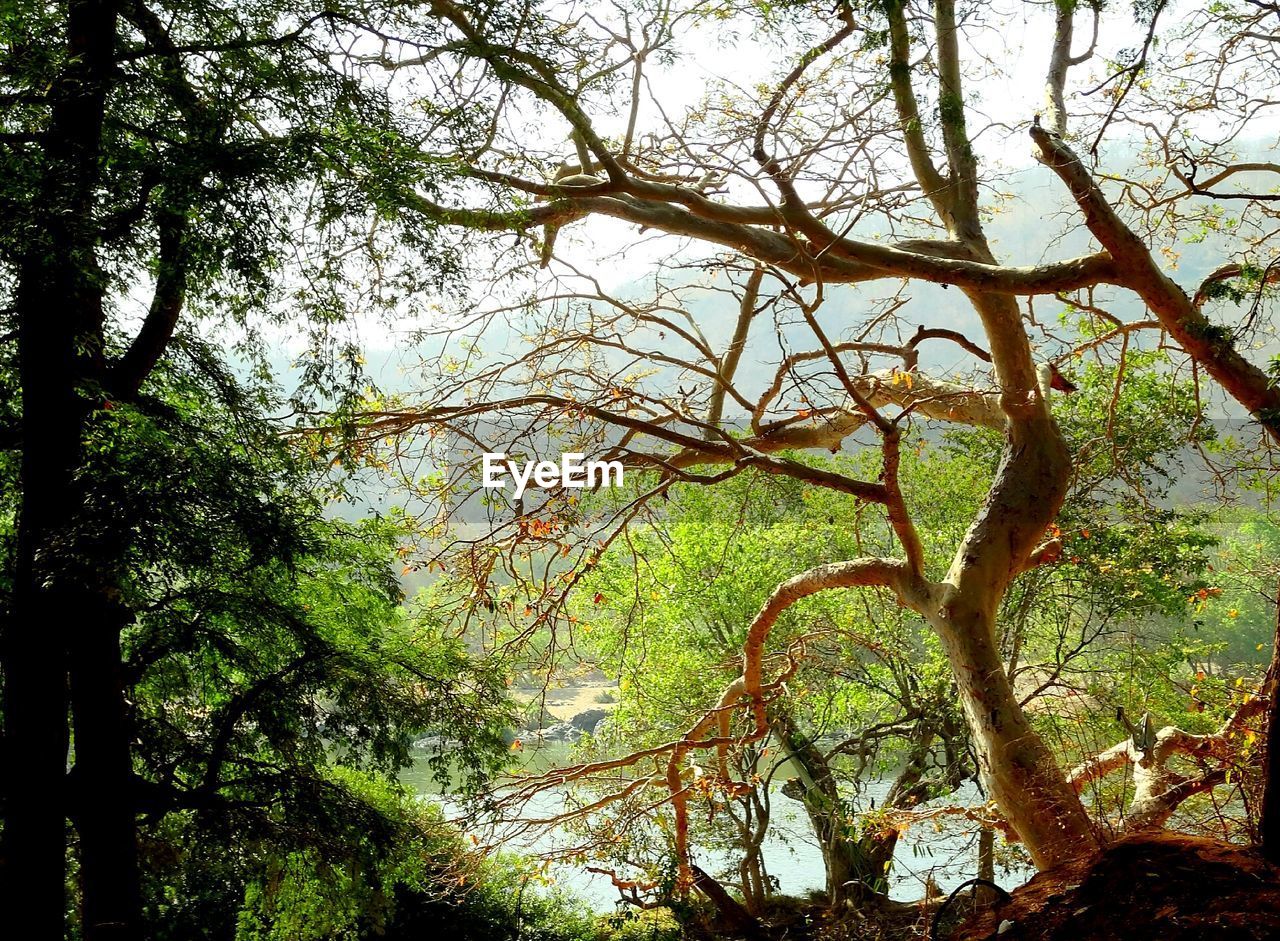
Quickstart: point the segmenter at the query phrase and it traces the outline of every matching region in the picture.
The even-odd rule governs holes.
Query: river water
[[[945,893],[977,874],[977,828],[960,816],[915,824],[899,839],[890,878],[890,897],[905,902],[923,897],[929,878]],[[780,893],[796,896],[824,889],[825,876],[821,853],[813,837],[801,803],[782,795],[780,781],[771,792],[771,823],[763,848],[768,873],[777,880]],[[590,873],[578,865],[553,864],[550,871],[558,886],[580,896],[598,911],[612,910],[619,895],[606,876]],[[554,851],[565,846],[569,836],[550,827],[504,845],[503,849],[535,855]],[[432,780],[424,760],[405,772],[401,779],[424,799],[443,804],[448,812],[458,807]],[[527,759],[533,771],[571,762],[568,745],[547,744]],[[720,874],[733,863],[731,855],[694,848],[694,861],[709,873]],[[562,808],[564,794],[550,791],[531,802],[526,812],[539,817],[552,816]],[[1032,873],[1022,866],[997,865],[996,882],[1010,889],[1026,881]],[[888,778],[868,783],[861,798],[868,806],[881,804],[892,783]],[[981,804],[982,800],[972,783],[941,801],[939,805]]]

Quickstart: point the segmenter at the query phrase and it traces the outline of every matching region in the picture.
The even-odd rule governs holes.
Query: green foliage
[[[781,580],[815,565],[857,553],[858,531],[850,514],[857,506],[833,493],[775,477],[747,476],[712,489],[691,486],[677,490],[661,528],[633,535],[632,549],[607,555],[580,596],[591,601],[578,607],[579,618],[589,625],[590,646],[606,671],[618,675],[624,694],[615,720],[650,728],[660,738],[707,706],[738,670],[737,663],[751,618]],[[820,624],[850,628],[849,617],[840,601],[819,595],[789,609],[770,639],[770,650],[782,650],[790,640]]]
[[[88,339],[113,358],[137,329],[121,317],[159,274],[176,274],[183,285],[182,321],[234,322],[237,328],[228,345],[263,373],[279,363],[265,330],[285,324],[308,345],[298,358],[297,405],[332,402],[342,409],[353,407],[365,373],[356,342],[343,328],[353,311],[410,313],[427,292],[458,284],[459,258],[456,243],[442,241],[433,222],[400,226],[400,210],[446,171],[440,162],[421,157],[422,109],[397,108],[382,86],[331,65],[329,50],[376,21],[391,29],[406,22],[391,3],[374,2],[284,4],[277,1],[178,0],[121,6],[114,66],[109,79],[92,211],[82,222],[94,228],[90,277],[107,298],[105,336]],[[58,87],[69,66],[66,9],[23,0],[8,5],[0,22],[0,68],[6,86],[0,171],[0,292],[11,294],[20,258],[42,249],[50,211],[41,196],[56,169],[40,139],[49,126],[49,92]],[[436,127],[461,120],[436,114]],[[171,250],[161,251],[159,241],[172,236]]]
[[[455,854],[442,826],[387,782],[410,762],[411,742],[425,733],[450,736],[449,762],[432,767],[438,777],[464,789],[487,779],[505,760],[504,731],[513,721],[503,676],[428,621],[406,613],[393,563],[401,530],[378,517],[354,524],[326,518],[321,496],[327,468],[310,461],[257,412],[261,397],[249,394],[196,343],[157,372],[137,404],[105,403],[90,420],[82,480],[87,499],[73,545],[98,550],[64,555],[66,566],[110,565],[103,574],[132,618],[122,637],[141,805],[148,919],[155,937],[231,937],[238,930],[247,937],[345,937],[391,919],[397,894],[422,895]]]
[[[1171,381],[1163,355],[1134,351],[1119,384],[1115,369],[1086,363],[1072,376],[1080,390],[1053,403],[1075,458],[1070,491],[1053,531],[1064,547],[1055,563],[1034,568],[1015,580],[1000,613],[1001,642],[1023,694],[1042,701],[1034,715],[1069,754],[1086,752],[1114,735],[1114,706],[1172,716],[1185,706],[1190,665],[1218,647],[1207,634],[1192,603],[1214,588],[1214,533],[1208,513],[1172,502],[1185,444],[1211,437],[1192,388]],[[595,751],[623,752],[667,741],[711,705],[738,671],[746,628],[769,594],[786,578],[825,562],[900,552],[882,511],[792,479],[744,474],[714,487],[677,486],[653,525],[633,532],[609,552],[577,591],[574,610],[593,657],[621,682],[621,701]],[[837,772],[847,793],[856,794],[862,775],[884,775],[899,766],[913,726],[903,715],[946,716],[956,705],[950,670],[936,637],[885,591],[823,592],[788,607],[769,636],[768,649],[776,655],[803,635],[814,634],[785,702],[809,737],[836,730],[856,739],[861,729],[897,728]],[[941,580],[1000,463],[1003,440],[985,429],[949,433],[940,446],[908,440],[901,467],[902,487],[926,551],[928,575]],[[854,456],[793,456],[866,480],[879,474],[879,453],[873,450]],[[617,831],[617,858],[631,861],[665,851],[662,833],[644,833]],[[695,840],[733,844],[733,832],[694,820]],[[919,793],[936,797],[957,784],[955,773],[924,779]],[[1107,705],[1087,716],[1069,701],[1084,695]],[[714,796],[708,803],[708,820],[715,820]]]
[[[710,707],[726,684],[739,673],[746,631],[755,613],[781,581],[816,565],[857,556],[893,553],[892,537],[884,517],[833,491],[770,475],[745,474],[712,488],[693,485],[676,488],[656,525],[632,532],[626,546],[607,554],[579,592],[576,611],[592,657],[620,683],[621,699],[594,750],[623,753],[670,740]],[[935,636],[884,591],[824,592],[790,606],[769,634],[770,672],[779,668],[776,655],[804,636],[807,652],[779,707],[788,711],[797,744],[826,734],[855,744],[834,769],[850,802],[846,838],[857,844],[865,822],[851,810],[853,798],[873,779],[895,773],[918,736],[939,736],[935,769],[909,788],[919,798],[950,792],[966,777],[962,729],[946,659]],[[982,467],[922,446],[904,459],[904,482],[912,491],[923,538],[939,558],[959,539],[986,486]],[[607,815],[598,828],[611,861],[633,865],[647,860],[649,878],[660,878],[670,838],[661,821],[650,832]],[[743,841],[726,795],[705,793],[706,813],[695,814],[694,839],[701,845],[741,851]],[[775,739],[739,750],[735,757],[742,781],[767,774],[780,782],[797,772],[786,763],[789,750]],[[822,466],[862,478],[876,475],[877,454],[820,459]]]
[[[371,937],[405,941],[446,933],[463,941],[528,938],[538,941],[590,941],[598,935],[594,919],[581,905],[562,895],[541,891],[539,872],[516,859],[503,856],[483,858],[435,808],[416,800],[396,785],[349,771],[335,770],[332,776],[373,808],[392,829],[393,838],[379,851],[335,859],[311,849],[285,850],[262,842],[232,847],[191,844],[180,838],[193,836],[182,819],[167,820],[174,854],[156,891],[169,902],[157,908],[154,938],[221,937],[238,941],[330,941]]]
[[[1259,292],[1266,289],[1266,279],[1268,272],[1252,263],[1244,263],[1235,277],[1210,281],[1203,289],[1203,295],[1210,300],[1228,300],[1238,305],[1248,298],[1258,297]]]
[[[1195,635],[1202,643],[1214,645],[1219,652],[1217,662],[1235,673],[1250,673],[1269,660],[1275,627],[1275,594],[1280,571],[1280,525],[1273,514],[1262,509],[1239,507],[1219,511],[1212,523],[1221,540],[1212,559],[1214,593],[1190,602],[1194,618]]]
[[[388,935],[407,940],[436,936],[455,937],[469,941],[488,941],[493,938],[514,941],[593,941],[600,935],[598,921],[581,901],[564,892],[547,889],[538,867],[514,857],[498,854],[485,859],[459,895],[450,903],[422,900],[415,903],[401,896],[401,913],[396,931]]]
[[[658,907],[623,914],[605,919],[604,925],[606,929],[604,937],[607,941],[678,941],[684,936],[682,928],[671,909],[664,907]]]

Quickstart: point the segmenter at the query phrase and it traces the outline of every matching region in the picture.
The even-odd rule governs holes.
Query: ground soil
[[[1268,864],[1253,850],[1208,839],[1168,833],[1119,840],[1097,857],[1037,875],[1005,901],[948,930],[939,930],[937,941],[1168,941],[1280,941],[1280,869]]]

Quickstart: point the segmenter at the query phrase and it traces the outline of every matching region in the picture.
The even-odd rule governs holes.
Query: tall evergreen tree
[[[6,349],[17,379],[4,445],[21,462],[12,588],[3,617],[4,728],[4,902],[25,913],[31,939],[63,937],[67,819],[75,824],[86,938],[135,937],[140,909],[130,709],[121,637],[137,617],[118,581],[119,561],[131,551],[129,527],[82,526],[94,482],[86,472],[88,433],[103,411],[138,403],[176,335],[211,315],[236,318],[249,329],[289,298],[284,316],[305,320],[322,345],[307,377],[321,382],[338,376],[331,327],[345,316],[344,275],[328,251],[357,236],[376,253],[369,227],[381,191],[398,184],[385,173],[399,139],[387,101],[373,84],[360,82],[331,55],[369,35],[365,19],[388,17],[362,4],[237,3],[220,0],[78,0],[57,4],[18,0],[0,18],[0,270]],[[325,249],[319,261],[298,271],[286,296],[286,260],[306,254],[310,246]],[[92,799],[67,781],[92,782]],[[73,741],[74,773],[66,773]]]

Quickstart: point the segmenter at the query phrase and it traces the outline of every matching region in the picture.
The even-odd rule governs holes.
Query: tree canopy
[[[955,819],[978,840],[979,881],[992,882],[995,831],[1040,871],[1081,865],[1122,836],[1175,826],[1280,852],[1280,769],[1264,745],[1276,716],[1274,457],[1280,438],[1280,351],[1274,342],[1277,7],[1259,0],[969,3],[956,0],[489,2],[226,3],[221,0],[17,0],[0,18],[0,668],[3,683],[1,900],[28,913],[32,938],[407,936],[447,911],[463,933],[667,932],[667,914],[603,928],[555,897],[523,891],[549,871],[483,857],[484,824],[558,829],[579,842],[542,854],[606,876],[628,906],[688,917],[697,892],[734,933],[761,934],[775,890],[764,853],[777,800],[797,801],[822,856],[827,909],[896,912],[888,897],[896,854],[912,825]],[[504,776],[543,720],[549,688],[595,670],[616,686],[608,716],[555,768]],[[627,482],[590,491],[538,481],[521,495],[485,486],[485,454],[523,461],[578,454],[623,465]],[[415,804],[396,777],[418,764],[440,785],[451,820]],[[733,860],[721,873],[704,869],[706,846]]]

